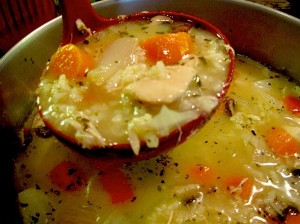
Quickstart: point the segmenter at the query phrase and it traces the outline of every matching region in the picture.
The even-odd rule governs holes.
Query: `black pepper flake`
[[[153,170],[152,170],[148,168],[147,169],[148,174],[149,173],[153,173]]]
[[[31,217],[32,222],[30,223],[34,224],[39,222],[39,218],[34,216]]]
[[[157,190],[160,192],[162,190],[161,186],[157,186]]]
[[[92,202],[88,200],[87,203],[89,205],[93,205],[93,203]]]
[[[84,86],[84,83],[82,81],[78,81],[77,84],[80,86]]]
[[[66,191],[70,191],[75,185],[72,181],[68,186],[67,184]]]
[[[214,186],[209,189],[210,190],[209,193],[216,193],[218,191],[217,187]]]
[[[163,169],[161,170],[159,175],[162,176],[165,174],[165,170]]]
[[[131,200],[131,202],[133,202],[138,198],[135,197],[134,196]]]
[[[74,174],[76,171],[76,169],[75,168],[72,168],[68,169],[68,171],[67,175],[69,175],[69,176]]]
[[[255,136],[256,136],[256,132],[253,130],[251,130],[251,133]]]
[[[60,196],[61,192],[58,190],[54,190],[53,192],[56,196]]]

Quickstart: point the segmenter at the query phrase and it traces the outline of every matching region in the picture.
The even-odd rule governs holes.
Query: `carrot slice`
[[[116,168],[109,171],[103,173],[100,180],[104,190],[108,193],[110,197],[113,204],[117,204],[125,202],[134,199],[134,193],[131,185],[129,182],[127,177],[121,169]]]
[[[67,161],[63,161],[57,165],[51,170],[49,174],[49,178],[52,184],[56,185],[58,187],[62,190],[71,192],[80,190],[84,186],[86,185],[87,181],[87,176],[81,169],[78,165]]]
[[[294,215],[290,214],[286,217],[285,224],[300,224],[300,214]]]
[[[284,104],[286,105],[289,110],[290,111],[294,114],[300,115],[300,99],[293,96],[288,96],[283,99]]]
[[[235,194],[239,194],[240,197],[245,200],[249,200],[252,194],[253,190],[253,186],[254,184],[252,179],[247,177],[239,176],[229,178],[226,182],[226,186],[230,193]]]
[[[288,133],[285,129],[276,127],[278,128],[273,128],[266,132],[264,136],[267,143],[274,152],[277,155],[283,157],[290,157],[295,155],[295,153],[299,153],[300,151],[300,146],[299,144],[293,136]]]
[[[92,56],[91,56],[84,51],[79,48],[75,45],[71,44],[67,44],[67,45],[60,47],[55,54],[51,57],[49,65],[49,73],[57,77],[61,75],[61,74],[65,74],[67,77],[71,79],[80,78],[84,77],[87,71],[92,68],[94,63],[93,60]]]
[[[157,35],[149,38],[145,40],[141,43],[141,47],[146,51],[146,57],[153,63],[155,63],[162,60],[166,65],[175,64],[181,59],[182,59],[183,55],[190,53],[192,49],[192,39],[188,33],[184,32],[180,32],[176,33],[172,33]]]
[[[205,185],[213,184],[216,179],[216,176],[212,169],[206,166],[194,166],[189,169],[188,173],[192,181],[200,184],[207,184]]]

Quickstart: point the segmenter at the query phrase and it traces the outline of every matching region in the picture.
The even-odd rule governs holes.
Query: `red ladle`
[[[146,12],[133,14],[118,18],[104,18],[96,13],[89,0],[61,0],[63,25],[63,34],[61,42],[61,45],[65,45],[71,43],[76,43],[86,38],[88,34],[78,31],[75,22],[77,19],[81,19],[87,28],[88,28],[94,33],[113,25],[123,22],[141,20],[149,20],[153,17],[159,15],[167,16],[176,21],[183,21],[191,23],[192,26],[200,26],[224,40],[225,43],[229,45],[227,38],[221,33],[221,31],[206,21],[198,17],[178,12],[168,12],[164,11],[154,12]],[[199,130],[205,123],[209,119],[212,114],[207,114],[203,113],[196,119],[171,132],[168,136],[160,138],[160,140],[158,148],[147,148],[146,144],[142,143],[138,157],[134,154],[129,144],[119,144],[109,147],[89,150],[83,149],[76,145],[76,141],[56,130],[49,122],[45,121],[46,125],[64,140],[68,140],[67,142],[75,143],[75,147],[86,154],[94,156],[99,155],[104,156],[101,158],[123,160],[124,162],[144,160],[156,156],[165,151],[170,149],[183,142],[192,134]],[[220,101],[227,91],[232,78],[234,67],[234,54],[233,50],[229,50],[230,66],[226,82],[222,90],[218,95]]]

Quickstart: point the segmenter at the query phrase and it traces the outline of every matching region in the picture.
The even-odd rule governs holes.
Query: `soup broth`
[[[224,100],[207,124],[196,134],[181,145],[166,153],[149,160],[125,164],[86,157],[68,147],[54,137],[43,124],[39,116],[34,113],[25,126],[23,133],[24,139],[30,139],[25,150],[19,154],[15,162],[15,183],[18,190],[19,207],[25,223],[150,223],[290,223],[299,223],[300,193],[300,165],[299,161],[300,143],[299,115],[298,111],[300,91],[297,83],[282,74],[273,71],[261,64],[244,56],[238,55],[232,84]]]

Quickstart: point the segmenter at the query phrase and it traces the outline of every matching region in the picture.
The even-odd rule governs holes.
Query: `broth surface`
[[[32,138],[25,150],[21,152],[15,162],[15,183],[19,193],[19,207],[26,223],[150,223],[294,223],[288,221],[298,216],[300,205],[300,173],[299,150],[300,138],[299,117],[296,110],[291,111],[290,96],[297,100],[300,95],[299,85],[287,77],[271,70],[263,65],[244,56],[238,55],[236,61],[236,67],[233,81],[227,95],[217,111],[202,129],[184,143],[167,153],[145,161],[121,165],[94,158],[88,158],[68,147],[39,126],[44,126],[38,115],[33,114],[24,127],[24,140]]]

